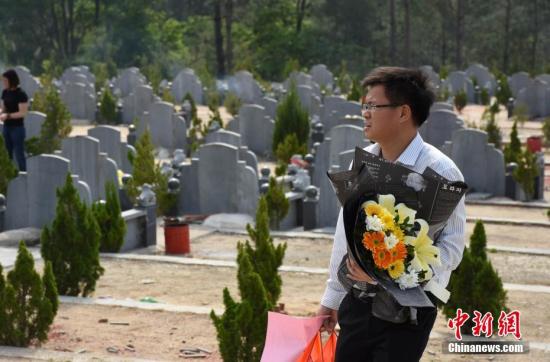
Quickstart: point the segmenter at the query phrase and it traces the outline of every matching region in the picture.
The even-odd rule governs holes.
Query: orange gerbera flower
[[[384,233],[380,231],[378,232],[365,232],[363,235],[363,240],[362,240],[364,247],[374,253],[377,250],[383,247],[384,245]]]
[[[407,250],[405,244],[402,242],[398,242],[390,251],[392,262],[399,260],[403,260],[406,258],[407,254]]]
[[[374,251],[373,254],[373,258],[376,265],[378,267],[381,269],[387,269],[392,262],[392,259],[391,254],[388,250],[384,248],[380,248],[380,249]]]

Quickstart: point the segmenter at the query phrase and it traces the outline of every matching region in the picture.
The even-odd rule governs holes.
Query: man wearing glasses
[[[344,259],[347,251],[342,211],[340,211],[335,233],[329,269],[330,274],[319,310],[317,315],[329,315],[322,328],[330,333],[339,322],[340,330],[336,353],[336,362],[373,361],[419,361],[426,346],[437,315],[437,308],[418,308],[417,325],[407,322],[399,324],[379,319],[372,315],[372,293],[367,293],[368,285],[376,283],[350,258]],[[365,121],[364,127],[365,137],[376,143],[367,147],[367,151],[421,173],[428,167],[450,180],[463,182],[463,176],[455,164],[438,149],[424,142],[417,130],[427,118],[435,96],[428,83],[428,79],[420,70],[392,67],[381,67],[374,70],[363,80],[362,85],[367,93],[362,100],[362,114]],[[438,241],[442,266],[433,269],[433,279],[442,290],[447,286],[451,273],[461,261],[464,247],[465,213],[464,198],[452,214]],[[353,286],[348,293],[338,279],[338,269],[345,263],[348,271],[347,278]],[[438,301],[431,293],[426,292],[434,304]]]

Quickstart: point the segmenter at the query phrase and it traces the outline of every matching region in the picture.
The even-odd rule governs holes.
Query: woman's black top
[[[28,97],[26,93],[19,87],[15,89],[7,89],[3,90],[1,98],[3,102],[4,106],[4,112],[9,113],[14,113],[19,112],[19,103],[28,103]],[[4,121],[4,126],[23,126],[23,118],[10,118]]]

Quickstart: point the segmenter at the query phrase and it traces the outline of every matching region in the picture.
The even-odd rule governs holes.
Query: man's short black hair
[[[427,75],[418,69],[412,69],[397,67],[378,67],[369,73],[361,83],[366,92],[369,87],[380,85],[384,85],[385,95],[392,104],[402,105],[406,104],[410,106],[412,113],[412,117],[418,127],[420,127],[428,117],[430,108],[435,99],[435,94],[431,86]]]
[[[6,71],[1,75],[4,77],[8,80],[10,90],[12,88],[16,88],[20,85],[20,81],[18,76],[15,70],[11,69],[10,69]]]

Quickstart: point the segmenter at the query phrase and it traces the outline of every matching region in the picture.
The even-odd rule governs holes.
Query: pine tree
[[[535,179],[539,173],[535,155],[528,150],[527,148],[522,151],[520,149],[520,154],[516,161],[518,166],[513,172],[513,178],[520,184],[522,188],[525,193],[528,200],[532,198],[534,194],[535,188]]]
[[[77,295],[87,296],[95,290],[96,282],[104,271],[99,262],[100,230],[90,208],[81,201],[77,191],[73,184],[70,174],[68,174],[65,185],[57,191],[57,199],[56,216],[52,224],[44,227],[41,238],[41,253],[44,260],[51,262],[59,293],[64,295],[79,296]]]
[[[102,96],[99,110],[101,121],[108,124],[115,124],[117,119],[116,99],[115,98],[108,87],[105,87]]]
[[[498,274],[494,269],[486,253],[486,235],[482,222],[478,221],[471,237],[470,248],[466,247],[464,251],[462,260],[459,266],[451,275],[449,286],[451,296],[448,302],[443,306],[443,311],[447,317],[454,318],[459,307],[473,318],[475,309],[483,314],[490,312],[494,318],[493,322],[496,328],[500,311],[506,311],[506,294],[501,280]],[[473,324],[471,317],[461,328],[462,333],[471,335]]]
[[[289,202],[285,195],[284,191],[282,186],[277,184],[276,179],[272,176],[269,181],[269,187],[266,193],[265,198],[269,215],[270,220],[272,225],[275,229],[279,229],[281,220],[287,215],[289,208]]]
[[[149,130],[146,130],[142,136],[138,140],[136,144],[136,154],[132,161],[133,171],[131,180],[127,185],[127,191],[129,196],[132,200],[136,200],[139,195],[139,186],[146,183],[152,186],[152,188],[156,195],[158,211],[162,215],[172,208],[177,200],[174,195],[168,192],[168,177],[162,174],[159,165],[155,163],[155,149],[151,139]]]
[[[232,92],[228,92],[225,97],[224,104],[225,107],[227,111],[228,112],[233,116],[237,115],[242,104],[242,102],[238,96],[234,93]]]
[[[121,209],[118,194],[115,186],[112,182],[108,182],[105,186],[106,199],[106,203],[95,203],[92,207],[93,214],[99,226],[101,235],[100,240],[100,252],[118,252],[123,244],[126,231],[126,224],[121,214]]]
[[[18,173],[17,169],[9,158],[5,145],[4,139],[2,135],[0,135],[0,194],[7,195],[7,191],[8,185],[11,180],[16,177]]]
[[[280,173],[281,172],[285,173],[287,168],[288,163],[293,155],[298,154],[304,155],[307,153],[307,149],[306,144],[300,144],[296,135],[297,134],[287,134],[283,142],[279,144],[277,148],[275,153],[277,161],[277,167],[281,169]]]
[[[485,230],[483,224],[481,220],[477,220],[472,234],[470,240],[470,251],[473,256],[478,257],[484,260],[488,259],[487,258],[486,250],[486,237]]]
[[[231,296],[227,288],[224,289],[223,295],[225,311],[221,316],[216,316],[213,310],[210,314],[216,329],[220,352],[224,361],[259,361],[263,351],[265,340],[265,333],[267,326],[267,315],[280,296],[282,280],[276,271],[281,264],[286,248],[286,243],[275,247],[269,233],[267,209],[266,201],[262,198],[256,216],[256,228],[247,227],[250,238],[254,241],[254,249],[248,241],[244,244],[239,242],[237,247],[238,251],[237,261],[238,267],[237,276],[241,302],[236,302]]]
[[[40,136],[37,138],[32,138],[26,142],[26,149],[29,154],[34,155],[45,153],[51,153],[61,148],[61,140],[69,135],[71,131],[71,116],[66,106],[62,101],[58,91],[53,85],[47,87],[42,91],[35,94],[32,106],[32,110],[46,113],[46,118],[41,128]]]
[[[352,84],[350,91],[347,96],[347,100],[350,101],[360,101],[362,95],[362,91],[360,87],[359,82],[357,79],[353,79]]]
[[[514,120],[513,127],[510,136],[510,142],[504,149],[505,162],[508,163],[513,162],[517,162],[521,155],[521,143],[518,136],[517,127],[517,120]]]
[[[280,104],[277,109],[273,137],[273,143],[272,147],[273,153],[276,153],[279,144],[283,143],[287,135],[292,134],[296,135],[299,144],[307,146],[309,135],[309,116],[307,111],[302,106],[295,85],[292,84],[288,94]]]
[[[268,202],[265,197],[261,197],[259,203],[256,215],[256,224],[255,228],[247,224],[247,232],[254,245],[254,249],[248,241],[243,245],[251,259],[255,270],[260,276],[267,292],[271,304],[276,305],[281,293],[282,279],[278,273],[278,269],[282,264],[287,245],[285,243],[275,246],[269,232]]]
[[[502,137],[500,129],[497,124],[496,119],[496,115],[499,111],[499,103],[495,102],[485,111],[483,117],[487,121],[485,129],[488,135],[488,142],[494,144],[495,148],[500,149],[502,141]]]
[[[467,104],[467,96],[464,90],[460,90],[462,91],[457,92],[454,97],[454,104],[457,109],[460,114],[462,110]]]
[[[3,288],[3,297],[0,297],[1,316],[4,320],[0,326],[1,332],[0,344],[22,347],[27,346],[34,341],[46,341],[48,330],[54,319],[57,308],[57,296],[55,292],[55,283],[49,279],[46,286],[35,269],[33,257],[21,241],[14,269],[8,273],[7,282],[1,281],[0,292]],[[52,303],[56,303],[55,308]],[[47,273],[47,264],[45,274]]]

